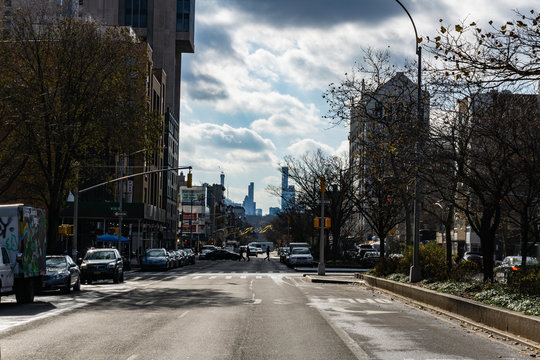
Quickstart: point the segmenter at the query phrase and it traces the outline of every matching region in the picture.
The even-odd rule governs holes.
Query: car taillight
[[[518,268],[515,266],[513,266],[512,269],[514,271],[518,271]]]

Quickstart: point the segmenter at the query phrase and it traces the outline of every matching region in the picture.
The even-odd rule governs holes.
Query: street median
[[[364,280],[367,285],[394,293],[397,295],[428,305],[473,321],[495,329],[500,330],[540,344],[540,317],[536,316],[528,316],[520,313],[502,309],[472,300],[453,295],[441,293],[409,284],[397,282],[368,275],[362,274],[355,274],[356,278]]]

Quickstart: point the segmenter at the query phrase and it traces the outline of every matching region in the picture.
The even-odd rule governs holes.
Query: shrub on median
[[[534,295],[540,295],[540,265],[533,266],[527,266],[527,268],[516,272],[511,273],[508,279],[508,288],[519,289],[519,292],[523,294]]]

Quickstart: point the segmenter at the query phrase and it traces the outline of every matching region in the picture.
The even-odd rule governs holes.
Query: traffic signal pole
[[[321,185],[320,189],[321,193],[321,219],[319,224],[320,226],[320,231],[319,252],[318,275],[325,276],[324,251],[324,227],[325,229],[324,221],[325,223],[324,216],[324,206],[325,184],[325,178],[321,176]]]

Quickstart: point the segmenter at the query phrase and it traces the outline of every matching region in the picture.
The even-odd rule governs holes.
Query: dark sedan
[[[80,276],[80,270],[76,263],[68,255],[46,256],[46,273],[42,279],[42,290],[56,290],[60,289],[63,293],[69,293],[72,287],[74,291],[79,291],[81,283]]]
[[[107,279],[112,279],[114,283],[124,282],[123,260],[117,249],[113,248],[100,248],[98,249],[90,249],[86,254],[82,260],[81,267],[81,282],[91,284],[94,280]]]
[[[192,249],[184,249],[184,253],[185,252],[187,257],[188,263],[193,264],[195,264],[195,254]]]
[[[211,260],[239,260],[241,256],[237,253],[227,250],[221,249],[218,249],[206,254],[206,259]]]
[[[155,248],[146,250],[145,255],[141,259],[141,271],[154,270],[154,269],[159,270],[168,270],[170,267],[170,260],[167,251],[163,248]]]

